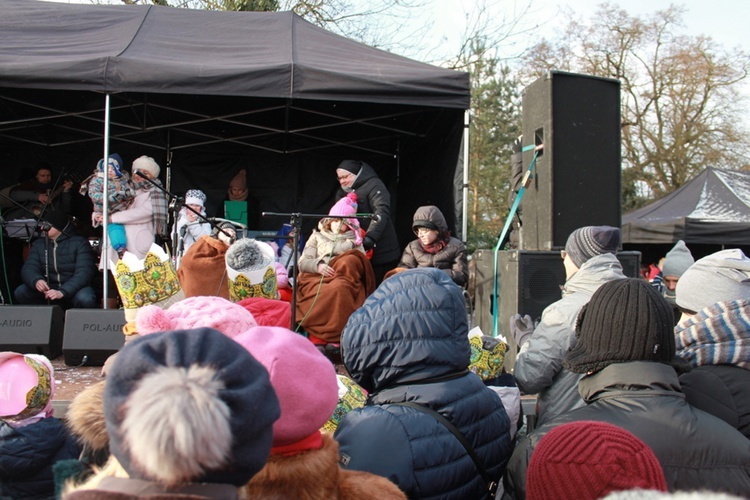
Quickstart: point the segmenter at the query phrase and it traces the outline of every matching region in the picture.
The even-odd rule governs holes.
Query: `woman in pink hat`
[[[297,287],[296,320],[302,330],[306,331],[312,341],[321,344],[338,343],[344,326],[349,317],[375,289],[375,279],[372,267],[365,254],[359,223],[355,216],[357,211],[357,194],[349,193],[332,207],[327,218],[322,219],[307,241],[298,263],[300,272]]]

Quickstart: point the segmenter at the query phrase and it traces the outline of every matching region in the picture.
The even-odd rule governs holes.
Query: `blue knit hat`
[[[114,168],[117,177],[122,177],[122,167],[123,163],[122,159],[118,153],[109,154],[108,165]],[[104,172],[104,160],[100,159],[97,165],[97,170],[100,172]]]

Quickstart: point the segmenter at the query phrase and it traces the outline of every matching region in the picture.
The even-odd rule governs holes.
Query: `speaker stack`
[[[63,354],[66,365],[74,366],[85,365],[101,366],[110,355],[118,351],[125,341],[122,329],[125,324],[124,312],[119,309],[69,309],[66,314],[59,306],[2,305],[0,309],[0,351],[13,351],[22,353],[42,354],[52,360]]]
[[[560,252],[572,232],[579,227],[597,225],[621,226],[620,84],[618,80],[554,71],[530,84],[523,93],[522,127],[523,145],[544,145],[537,157],[530,185],[526,188],[522,202],[519,250],[502,251],[497,255],[498,291],[498,331],[507,333],[509,319],[514,313],[528,314],[537,321],[547,306],[561,298],[561,287],[565,282],[565,272]],[[483,332],[493,332],[494,255],[492,251],[478,250],[473,257],[476,261],[475,313]],[[618,256],[628,277],[639,276],[640,252],[620,252]],[[526,151],[522,158],[524,172],[528,170],[534,155],[534,151]],[[514,361],[515,349],[511,349],[511,365]]]

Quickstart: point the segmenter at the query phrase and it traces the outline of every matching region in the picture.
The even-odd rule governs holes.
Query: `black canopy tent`
[[[636,211],[622,216],[623,243],[634,244],[654,244],[675,243],[679,240],[683,240],[689,245],[693,244],[746,245],[750,244],[750,172],[725,170],[709,167],[685,185],[660,199]]]
[[[121,154],[127,163],[144,153],[154,157],[165,168],[172,191],[183,192],[192,186],[204,189],[215,208],[224,197],[229,179],[240,168],[247,168],[250,189],[263,211],[325,213],[332,204],[337,185],[334,168],[343,159],[361,159],[371,164],[387,184],[393,197],[394,218],[402,245],[412,238],[410,226],[412,212],[421,204],[438,204],[453,229],[457,222],[454,202],[462,196],[454,181],[463,130],[464,111],[469,107],[469,74],[434,67],[369,47],[316,27],[291,13],[214,12],[153,6],[74,5],[23,0],[0,0],[0,178],[6,186],[14,181],[20,167],[45,160],[70,171],[88,175],[105,149]],[[284,220],[262,219],[260,229],[276,229]]]

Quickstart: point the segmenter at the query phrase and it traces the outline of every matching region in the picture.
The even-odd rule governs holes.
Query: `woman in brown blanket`
[[[352,216],[356,214],[356,194],[352,193],[336,203],[329,213],[330,217],[323,219],[308,240],[299,260],[299,272],[297,286],[296,321],[315,344],[339,343],[342,330],[349,317],[375,289],[375,280],[372,267],[365,255],[358,220]]]

